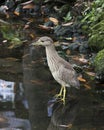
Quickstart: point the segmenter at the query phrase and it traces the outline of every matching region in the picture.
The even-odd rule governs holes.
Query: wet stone
[[[79,48],[79,52],[83,54],[88,54],[90,51],[90,49],[87,42],[85,41],[86,42],[82,42]]]
[[[58,36],[71,37],[72,37],[73,33],[73,28],[70,26],[65,27],[60,25],[56,27],[55,26],[54,31],[55,35]]]
[[[69,45],[69,49],[73,51],[79,50],[77,49],[81,46],[80,45],[79,43],[73,43]]]

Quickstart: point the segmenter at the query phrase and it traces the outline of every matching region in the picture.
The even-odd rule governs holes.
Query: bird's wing
[[[63,67],[69,70],[74,71],[74,70],[71,64],[68,62],[61,58],[60,57],[59,64],[62,65],[63,65]]]
[[[75,87],[79,86],[79,81],[77,80],[77,76],[75,71],[71,65],[66,61],[60,61],[60,68],[59,69],[61,70],[59,70],[61,73],[61,80],[62,80],[67,84],[72,85],[70,86],[75,86]]]

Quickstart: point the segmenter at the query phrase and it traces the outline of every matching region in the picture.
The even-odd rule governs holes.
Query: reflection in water
[[[56,101],[56,97],[55,99],[54,97],[48,101],[47,108],[48,117],[51,117],[53,112],[53,107]]]
[[[15,107],[14,104],[15,95],[14,90],[14,82],[7,81],[3,80],[0,79],[0,101],[2,102],[11,101],[13,104],[13,109]]]
[[[8,130],[31,130],[31,128],[30,124],[28,120],[28,114],[27,115],[28,109],[28,104],[26,99],[24,95],[24,91],[22,83],[16,83],[11,81],[7,81],[0,79],[0,126],[0,130],[2,130],[1,128],[4,128]],[[18,105],[20,105],[21,103],[21,109],[17,109],[19,108]],[[25,116],[26,114],[27,116]]]
[[[49,94],[48,96],[48,91],[51,87],[53,85],[50,85],[48,81],[50,81],[50,74],[47,70],[43,64],[44,64],[41,56],[42,50],[38,51],[40,50],[33,48],[30,51],[30,48],[26,48],[24,56],[23,64],[24,72],[24,84],[26,97],[29,103],[29,116],[31,124],[32,130],[46,130],[48,125],[49,121],[47,114],[47,105]]]

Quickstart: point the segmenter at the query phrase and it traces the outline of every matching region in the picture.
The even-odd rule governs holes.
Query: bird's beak
[[[42,42],[38,41],[37,41],[33,43],[32,44],[32,45],[37,46],[41,45]]]

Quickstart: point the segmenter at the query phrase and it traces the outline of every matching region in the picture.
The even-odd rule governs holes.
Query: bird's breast
[[[52,57],[47,57],[47,60],[49,68],[52,73],[56,71],[58,71],[59,67],[58,60],[56,58]]]

